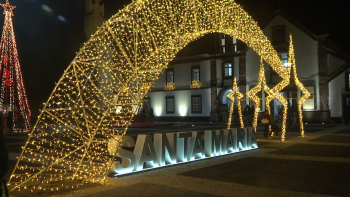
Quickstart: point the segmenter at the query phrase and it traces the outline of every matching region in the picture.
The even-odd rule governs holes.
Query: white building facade
[[[232,79],[236,76],[240,92],[245,93],[257,84],[260,61],[260,57],[250,48],[235,38],[224,35],[218,34],[215,41],[216,45],[215,54],[209,54],[178,58],[173,61],[159,78],[145,100],[148,104],[149,108],[153,108],[156,121],[226,121],[230,104],[225,95],[232,90]],[[288,61],[289,34],[293,35],[293,40],[298,78],[310,92],[311,96],[303,105],[304,122],[322,122],[337,121],[344,116],[345,105],[350,102],[349,74],[350,70],[347,61],[347,56],[328,47],[327,35],[315,35],[281,11],[275,11],[261,27],[263,31],[275,48],[284,63]],[[297,99],[302,96],[300,90],[292,84],[280,93],[287,98],[292,106],[296,106]],[[268,65],[264,65],[267,85],[272,87],[282,80]],[[273,114],[277,115],[277,108],[280,103],[275,99],[271,104]],[[251,101],[246,96],[242,102],[243,110],[245,105],[253,105]],[[263,101],[259,111],[265,111],[265,105]],[[262,91],[259,96],[264,98],[266,94]]]

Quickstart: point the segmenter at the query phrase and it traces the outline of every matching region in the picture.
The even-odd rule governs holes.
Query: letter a
[[[153,143],[152,142],[152,137],[149,135],[138,135],[137,141],[135,146],[134,153],[136,160],[135,171],[142,170],[143,168],[144,163],[146,163],[146,167],[157,167],[159,166],[156,154]]]

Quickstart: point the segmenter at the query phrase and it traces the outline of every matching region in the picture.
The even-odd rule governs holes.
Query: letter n
[[[158,157],[158,162],[160,166],[162,166],[166,164],[172,164],[176,163],[176,137],[174,133],[156,133],[158,134],[154,134],[154,143],[156,154]],[[172,148],[171,146],[172,144]]]

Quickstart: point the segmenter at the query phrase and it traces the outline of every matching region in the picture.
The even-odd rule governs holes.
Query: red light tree
[[[24,121],[25,129],[31,129],[31,112],[27,97],[25,88],[18,54],[17,49],[13,27],[12,18],[13,14],[13,10],[16,6],[10,5],[8,0],[6,0],[6,4],[0,4],[4,9],[4,13],[5,17],[1,41],[0,49],[1,53],[0,72],[1,79],[0,80],[1,84],[0,95],[0,105],[8,110],[13,111],[13,125],[14,129],[17,125],[18,127],[17,122],[22,115]]]

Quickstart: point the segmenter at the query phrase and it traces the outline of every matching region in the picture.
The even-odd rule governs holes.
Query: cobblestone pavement
[[[115,196],[131,197],[136,196],[350,196],[350,127],[342,125],[306,125],[305,137],[300,137],[298,127],[287,130],[286,141],[281,143],[278,137],[263,138],[262,125],[260,125],[256,134],[258,143],[259,149],[177,165],[136,173],[115,178],[111,175],[105,185],[71,191],[67,193],[42,194],[38,196],[65,196],[70,197],[88,196],[92,197]],[[133,130],[130,135],[141,133],[161,132],[162,128],[153,129]],[[178,126],[182,132],[186,128],[194,130],[207,129],[211,126],[201,124],[198,128],[193,129],[192,125],[188,126]],[[172,126],[169,130],[180,131]],[[16,192],[12,192],[10,196],[16,196]],[[12,146],[13,154],[17,151]]]

